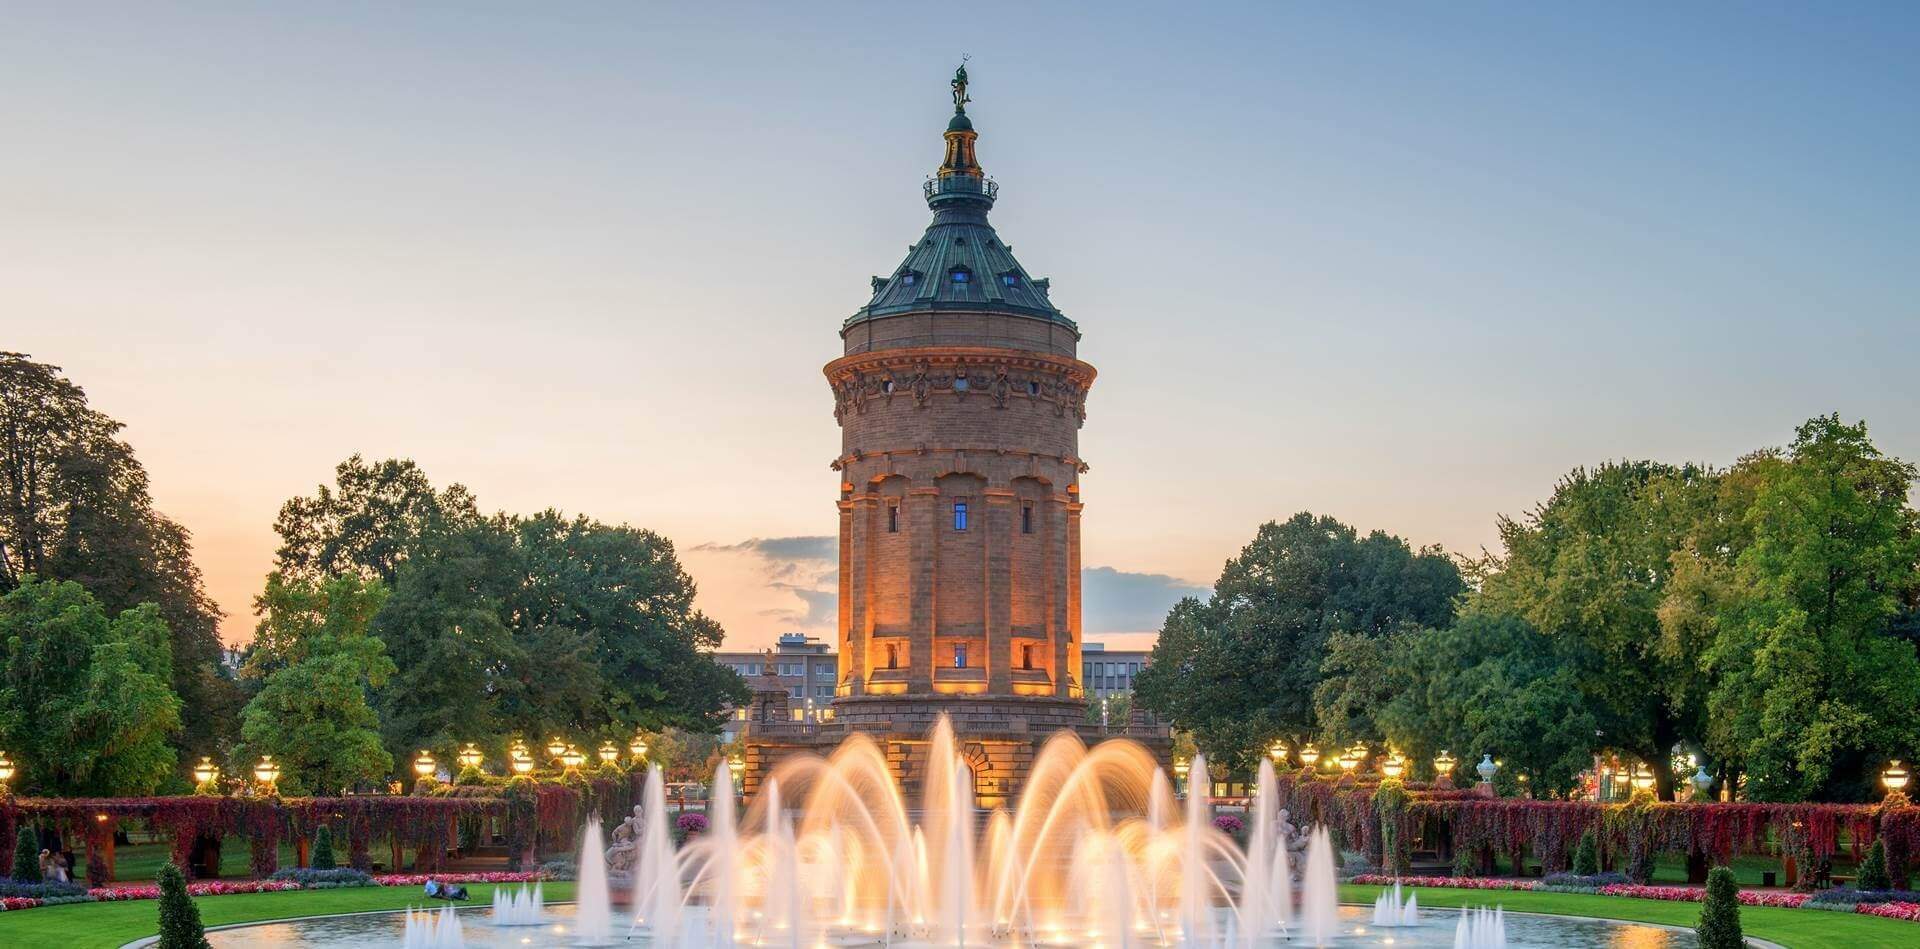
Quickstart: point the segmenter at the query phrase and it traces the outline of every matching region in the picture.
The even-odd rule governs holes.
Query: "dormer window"
[[[963,267],[958,267],[950,271],[950,279],[952,283],[959,284],[968,284],[971,280],[971,272],[967,269]]]
[[[1019,274],[1015,272],[1008,272],[1001,274],[1001,279],[1004,286],[1009,287],[1016,287],[1020,286],[1022,282]]]
[[[903,285],[909,287],[915,285],[917,278],[917,274],[910,272],[905,272],[900,278]]]

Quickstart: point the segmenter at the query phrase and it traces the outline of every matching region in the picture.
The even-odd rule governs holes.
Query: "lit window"
[[[953,508],[953,530],[958,531],[966,531],[968,527],[968,506],[966,501],[955,501]]]
[[[1022,650],[1022,668],[1030,671],[1033,667],[1033,647],[1030,645],[1023,645]]]
[[[958,375],[953,382],[953,388],[957,391],[966,391],[970,389],[970,380],[964,375]]]
[[[890,533],[897,533],[899,528],[899,508],[898,504],[889,504],[887,508],[887,531]]]
[[[1016,287],[1020,285],[1020,278],[1018,274],[1010,272],[1001,275],[1003,285],[1009,287]]]
[[[917,274],[909,272],[902,275],[901,280],[904,286],[915,286]]]
[[[971,276],[971,272],[963,268],[956,268],[950,272],[951,281],[956,284],[966,284],[970,282]]]
[[[963,643],[954,644],[953,657],[954,668],[967,668],[967,646]]]
[[[1023,504],[1021,511],[1021,531],[1025,534],[1029,534],[1033,533],[1033,508],[1031,504]]]
[[[897,646],[889,643],[886,647],[886,668],[891,669],[898,669],[897,661],[898,657],[897,650]]]

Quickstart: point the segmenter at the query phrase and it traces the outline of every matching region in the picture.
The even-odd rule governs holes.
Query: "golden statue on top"
[[[951,84],[956,113],[964,113],[964,106],[967,102],[971,101],[967,94],[968,78],[965,63],[968,57],[963,57],[963,62],[957,69]]]

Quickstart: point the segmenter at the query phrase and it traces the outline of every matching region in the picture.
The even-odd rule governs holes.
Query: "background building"
[[[1131,693],[1134,678],[1146,665],[1150,656],[1150,650],[1109,650],[1102,643],[1088,642],[1083,645],[1081,680],[1089,697],[1095,700],[1113,695]]]
[[[800,633],[781,634],[774,651],[716,652],[713,659],[761,688],[769,675],[790,693],[789,715],[798,714],[798,720],[818,720],[831,717],[831,701],[834,695],[838,658],[831,645]],[[732,743],[742,731],[747,717],[747,708],[735,709],[723,730],[723,742]]]

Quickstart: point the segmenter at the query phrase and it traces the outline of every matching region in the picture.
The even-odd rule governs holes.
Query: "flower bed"
[[[1667,901],[1699,902],[1704,898],[1705,890],[1701,888],[1628,884],[1616,884],[1600,887],[1598,891],[1600,895]],[[1741,905],[1793,908],[1799,908],[1811,898],[1811,894],[1779,891],[1758,891],[1742,890],[1737,893]]]
[[[1416,876],[1397,877],[1380,874],[1362,874],[1353,877],[1350,882],[1358,884],[1390,886],[1397,882],[1404,886],[1417,886],[1483,890],[1528,891],[1536,889],[1533,881],[1491,878]]]
[[[1524,880],[1419,876],[1398,878],[1388,875],[1366,874],[1353,877],[1351,883],[1388,886],[1398,883],[1404,886],[1486,890],[1566,892],[1666,901],[1700,902],[1704,897],[1704,888],[1626,884],[1611,884],[1594,887],[1577,887],[1569,885],[1550,885]],[[1912,922],[1920,922],[1920,903],[1901,900],[1879,902],[1828,900],[1817,899],[1818,894],[1783,891],[1762,891],[1742,890],[1738,892],[1739,903],[1747,906],[1853,912]],[[1905,897],[1911,895],[1900,891],[1897,896]]]
[[[302,888],[298,882],[279,880],[251,880],[247,881],[212,881],[196,882],[188,884],[188,893],[193,896],[210,896],[298,890]],[[88,890],[87,895],[90,901],[107,902],[159,899],[160,890],[157,885],[113,888],[96,888]]]
[[[489,872],[434,874],[395,874],[377,875],[373,877],[374,884],[380,886],[423,886],[429,879],[445,883],[478,883],[482,884],[525,883],[544,881],[546,877],[543,873],[535,871],[514,871],[510,872]]]
[[[1872,904],[1855,904],[1854,911],[1858,913],[1913,922],[1920,922],[1920,903],[1891,902]]]
[[[446,883],[491,884],[532,883],[549,879],[540,872],[480,872],[441,874],[391,874],[372,877],[368,883],[343,883],[337,880],[319,879],[307,882],[291,879],[192,882],[188,886],[189,894],[196,897],[335,888],[344,885],[406,886],[423,886],[430,879]],[[160,891],[156,885],[93,888],[76,895],[45,897],[0,897],[0,912],[79,902],[121,902],[159,899]]]

